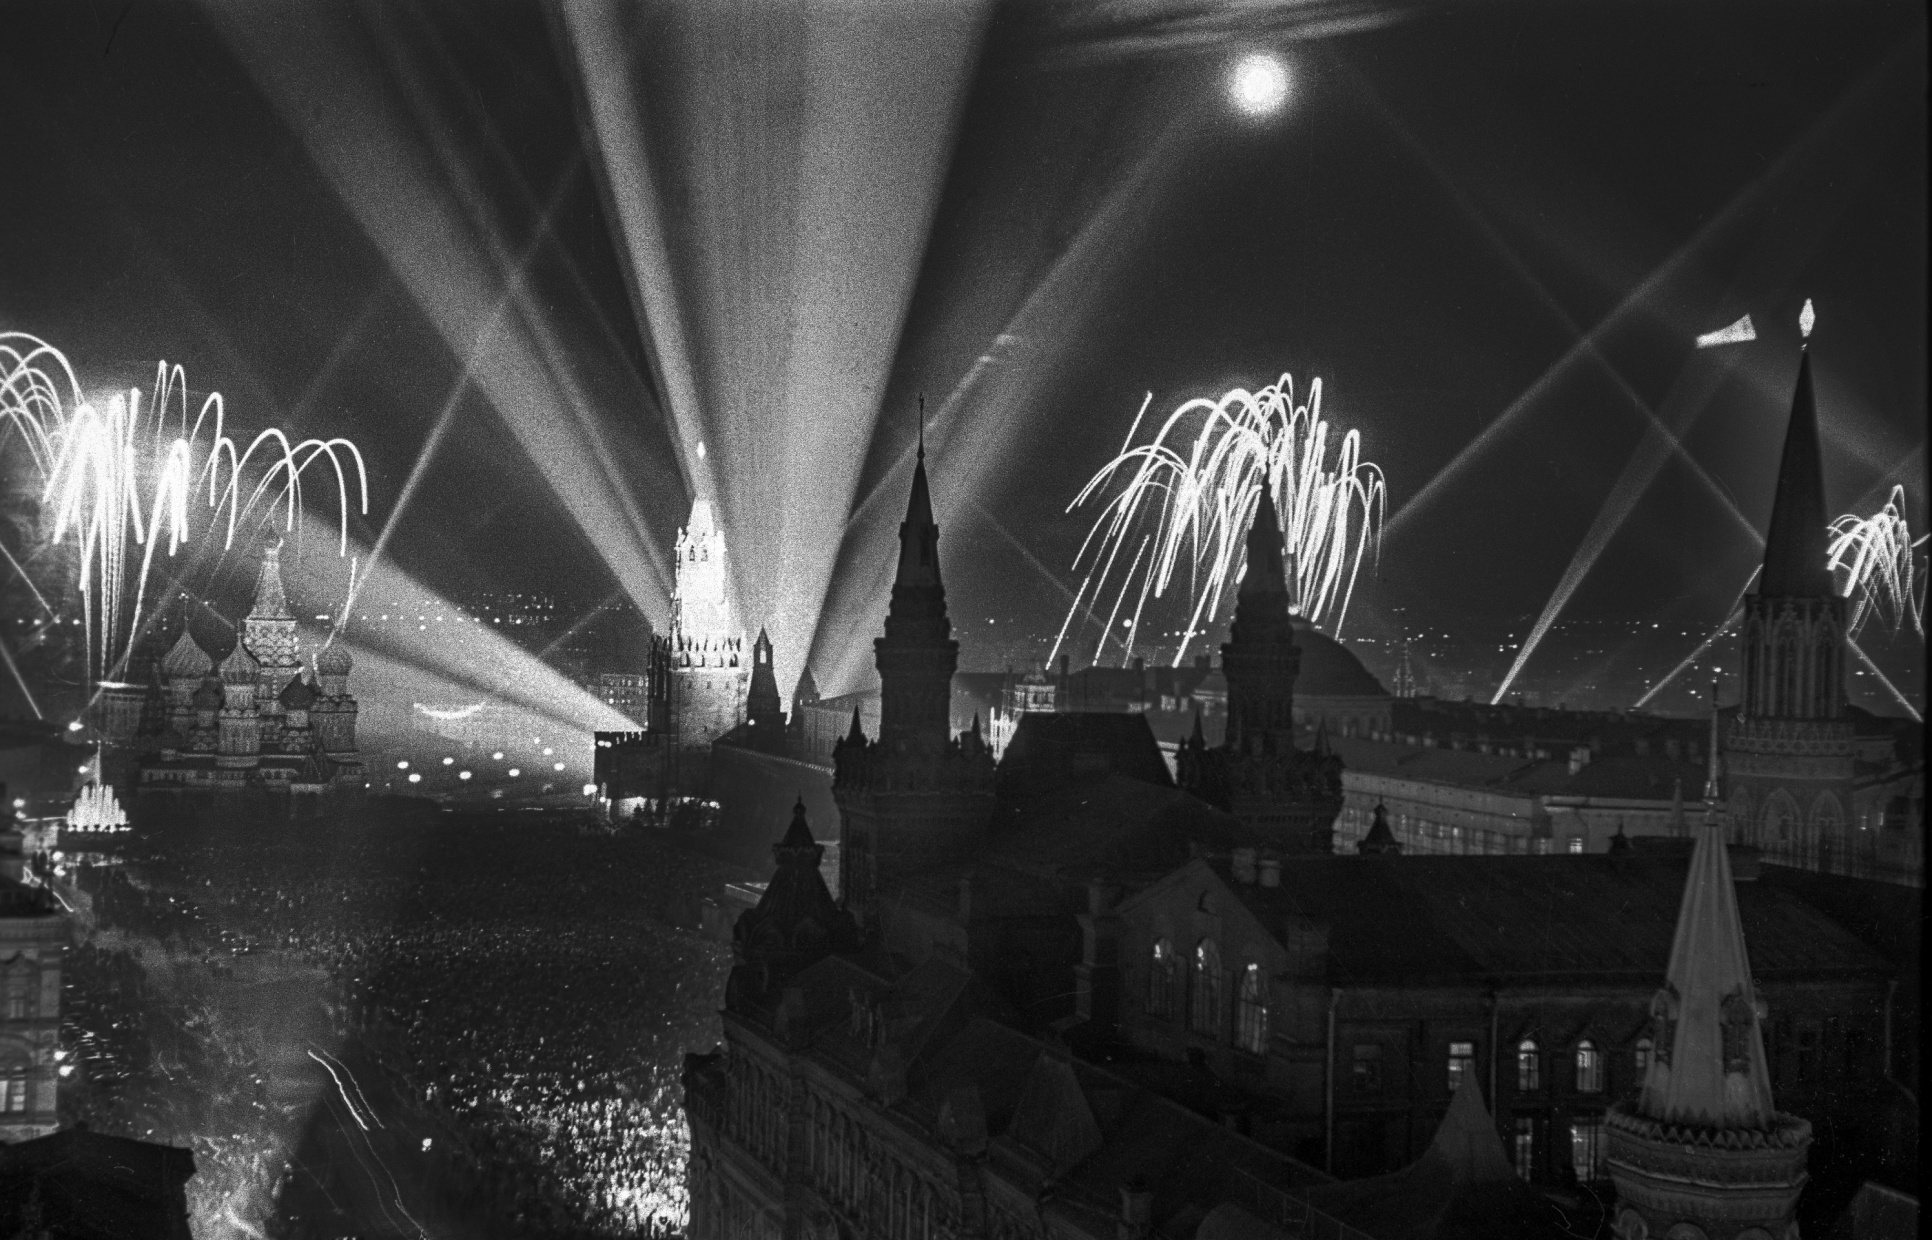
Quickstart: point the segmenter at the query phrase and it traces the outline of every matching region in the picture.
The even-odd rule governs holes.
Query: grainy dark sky
[[[1158,407],[1288,372],[1325,381],[1325,412],[1385,471],[1394,523],[1360,613],[1370,631],[1398,605],[1440,624],[1521,629],[1550,596],[1646,430],[1636,397],[1677,428],[1714,487],[1678,460],[1665,464],[1575,594],[1570,614],[1713,620],[1748,573],[1754,547],[1716,492],[1762,529],[1797,350],[1797,307],[1814,297],[1830,503],[1873,506],[1902,481],[1919,524],[1925,515],[1926,28],[1917,4],[1461,4],[1413,8],[1379,28],[1303,42],[1233,23],[1207,47],[1130,56],[1068,55],[1055,8],[1016,3],[996,7],[975,70],[883,407],[950,390],[1065,250],[1103,231],[1075,291],[1032,318],[1013,351],[1020,403],[979,426],[969,403],[954,434],[996,444],[994,465],[946,542],[955,616],[1057,628],[1065,598],[985,523],[994,518],[1046,568],[1065,571],[1085,525],[1060,510],[1115,448],[1146,392]],[[0,4],[0,109],[8,146],[0,205],[0,325],[58,343],[89,379],[146,383],[157,357],[184,363],[195,388],[220,387],[238,419],[355,436],[374,465],[371,533],[394,499],[461,366],[203,7],[138,0]],[[464,169],[464,199],[511,252],[522,252],[546,203],[555,211],[529,277],[633,477],[652,480],[643,515],[668,538],[684,507],[636,318],[552,24],[534,3],[337,5],[380,80],[419,91],[393,122],[413,142],[438,146]],[[394,543],[399,564],[445,592],[497,581],[556,587],[589,600],[609,588],[602,562],[474,391]],[[1227,113],[1220,81],[1240,50],[1279,45],[1294,81],[1287,113],[1259,126]],[[1762,339],[1727,353],[1692,351],[1690,337],[1751,312]],[[859,487],[863,497],[912,433],[897,411],[878,430]],[[1582,336],[1607,320],[1599,349],[1519,401]],[[1411,513],[1402,510],[1513,404],[1518,409]],[[317,98],[303,123],[327,126],[329,102]]]

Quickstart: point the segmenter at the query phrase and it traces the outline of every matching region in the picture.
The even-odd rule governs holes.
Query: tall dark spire
[[[1294,683],[1298,673],[1300,654],[1294,638],[1282,537],[1273,498],[1264,487],[1247,538],[1247,558],[1230,629],[1230,641],[1223,646],[1223,664],[1229,687],[1229,744],[1240,746],[1269,733],[1277,744],[1292,745]]]
[[[782,702],[776,685],[772,643],[762,627],[753,648],[753,665],[746,702],[746,716],[753,730],[754,738],[776,738],[784,724]]]
[[[1765,597],[1829,597],[1833,584],[1827,566],[1827,521],[1812,370],[1808,348],[1803,353],[1786,432],[1758,593]]]
[[[880,740],[890,747],[938,751],[949,741],[951,681],[957,664],[958,644],[952,637],[937,549],[939,533],[933,514],[922,444],[916,463],[905,519],[900,528],[900,555],[883,637],[875,642],[876,661],[881,680]]]
[[[1237,614],[1252,601],[1271,612],[1278,601],[1284,615],[1290,602],[1285,561],[1284,542],[1274,501],[1268,488],[1262,487],[1255,517],[1246,540],[1246,567],[1238,591]]]

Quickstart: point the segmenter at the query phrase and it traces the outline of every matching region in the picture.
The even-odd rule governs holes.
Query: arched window
[[[1152,953],[1149,983],[1148,1008],[1150,1014],[1165,1019],[1173,1019],[1178,1015],[1180,963],[1170,940],[1164,937],[1155,943]]]
[[[1519,1092],[1533,1092],[1540,1089],[1540,1053],[1535,1040],[1525,1039],[1519,1043],[1517,1051],[1517,1088]]]
[[[1640,1083],[1643,1077],[1647,1072],[1652,1056],[1653,1042],[1651,1038],[1643,1037],[1638,1040],[1633,1051],[1633,1061],[1636,1075]]]
[[[0,1068],[0,1113],[16,1114],[28,1111],[28,1066],[24,1061],[15,1060]]]
[[[34,998],[35,980],[32,967],[22,961],[7,970],[5,978],[5,1015],[8,1020],[21,1020],[30,1019],[36,1016]]]
[[[1601,1093],[1604,1087],[1603,1056],[1590,1040],[1586,1039],[1578,1043],[1576,1050],[1576,1091],[1580,1093]]]
[[[1215,1035],[1220,1033],[1222,993],[1221,962],[1217,945],[1212,938],[1205,938],[1197,945],[1193,972],[1189,1020],[1190,1028],[1196,1033]]]
[[[1242,973],[1238,1002],[1237,1043],[1242,1049],[1255,1054],[1266,1054],[1268,1039],[1268,1010],[1264,974],[1258,963],[1248,963]]]

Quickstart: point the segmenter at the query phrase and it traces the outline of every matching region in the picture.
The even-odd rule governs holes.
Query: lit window
[[[1603,1070],[1603,1057],[1591,1041],[1586,1040],[1579,1043],[1576,1050],[1576,1090],[1580,1093],[1601,1093],[1604,1087]]]
[[[1148,1005],[1150,1014],[1172,1020],[1178,1013],[1180,963],[1170,941],[1164,938],[1154,945],[1150,978]]]
[[[4,1077],[0,1077],[0,1112],[11,1113],[23,1113],[27,1111],[28,1077],[26,1065],[17,1064],[7,1069]]]
[[[1584,851],[1584,840],[1580,837],[1571,837],[1568,842],[1568,850],[1570,854],[1582,854]]]
[[[1535,1120],[1531,1117],[1518,1117],[1515,1121],[1515,1128],[1513,1136],[1513,1150],[1515,1170],[1520,1177],[1526,1181],[1533,1180],[1535,1165]]]
[[[1532,1092],[1540,1089],[1540,1056],[1537,1045],[1533,1040],[1526,1039],[1519,1044],[1517,1055],[1517,1089],[1521,1092]]]
[[[1359,1094],[1375,1094],[1381,1091],[1381,1072],[1382,1046],[1378,1044],[1360,1044],[1353,1047],[1352,1081],[1354,1091]]]
[[[1449,1093],[1453,1095],[1459,1087],[1466,1076],[1474,1076],[1474,1044],[1470,1042],[1451,1042],[1449,1046],[1447,1083]]]
[[[1576,1120],[1571,1126],[1572,1167],[1578,1182],[1587,1183],[1603,1178],[1604,1126],[1600,1119]]]
[[[1653,1043],[1649,1037],[1638,1039],[1633,1054],[1633,1061],[1636,1072],[1640,1080],[1647,1071],[1650,1063]]]
[[[1267,1048],[1268,1034],[1268,1011],[1264,977],[1260,964],[1249,963],[1243,971],[1239,996],[1237,1042],[1241,1048],[1255,1054],[1264,1054]]]
[[[1197,1033],[1213,1035],[1220,1033],[1221,1001],[1221,964],[1217,944],[1211,939],[1202,939],[1196,948],[1189,1015],[1191,1029]]]

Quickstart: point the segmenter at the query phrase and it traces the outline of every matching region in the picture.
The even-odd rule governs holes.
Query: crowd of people
[[[70,961],[68,1037],[91,1080],[75,1094],[98,1127],[139,1104],[138,1078],[154,1061],[150,1008],[167,997],[145,978],[154,958],[194,960],[212,969],[241,954],[275,952],[314,963],[334,981],[326,1002],[340,1044],[387,1077],[402,1126],[427,1138],[419,1171],[448,1199],[484,1203],[509,1235],[584,1237],[661,1236],[682,1226],[687,1139],[678,1081],[683,1052],[715,1044],[728,951],[696,934],[694,894],[719,880],[717,865],[670,849],[656,831],[607,829],[560,815],[472,815],[396,830],[350,820],[331,824],[180,824],[136,835],[126,864],[82,870],[76,876],[92,938]]]

